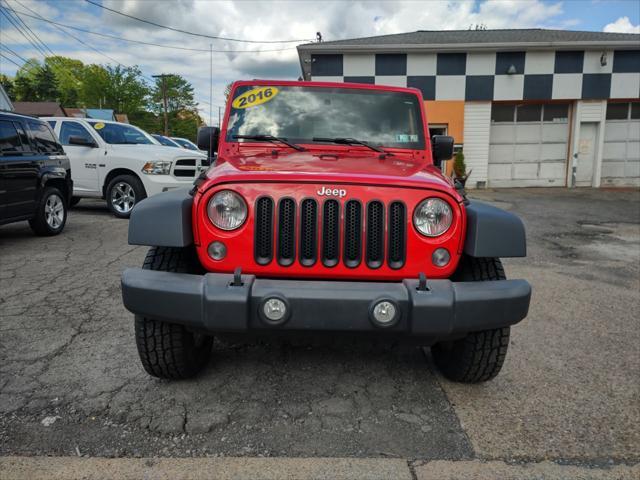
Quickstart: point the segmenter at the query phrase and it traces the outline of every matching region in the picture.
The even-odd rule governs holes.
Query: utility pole
[[[173,76],[169,74],[162,74],[158,75],[152,75],[153,78],[161,78],[161,85],[163,100],[164,127],[163,135],[168,136],[169,134],[168,111],[168,104],[166,82],[166,77]]]
[[[210,44],[210,98],[209,102],[210,108],[209,107],[210,112],[209,119],[209,124],[210,128],[212,126],[212,122],[213,94],[213,69],[212,52],[213,54],[212,48],[212,44]]]

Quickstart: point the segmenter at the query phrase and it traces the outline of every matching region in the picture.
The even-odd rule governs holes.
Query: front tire
[[[117,218],[129,218],[131,211],[135,205],[146,197],[146,193],[144,187],[139,179],[132,175],[118,175],[112,179],[106,187],[105,194],[108,208]]]
[[[465,337],[452,341],[440,342],[434,345],[431,350],[435,364],[445,377],[453,381],[464,383],[479,383],[493,379],[500,371],[506,357],[509,342],[510,328],[506,327],[467,333]],[[506,276],[501,261],[497,258],[485,258],[463,257],[459,266],[452,278],[455,281],[484,281],[505,280]]]
[[[66,200],[60,190],[54,187],[49,186],[44,188],[41,196],[37,204],[36,211],[34,217],[29,220],[29,224],[34,233],[40,236],[53,236],[61,233],[66,223],[68,213]]]
[[[209,359],[213,341],[213,337],[192,332],[181,325],[143,317],[135,316],[135,334],[137,349],[144,369],[151,375],[159,378],[172,379],[184,379],[193,377],[205,367]],[[203,274],[202,269],[192,248],[153,247],[148,251],[143,265],[143,269],[182,273]]]

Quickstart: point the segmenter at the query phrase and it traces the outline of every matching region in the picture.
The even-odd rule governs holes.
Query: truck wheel
[[[213,337],[188,331],[184,326],[143,317],[135,316],[135,333],[137,349],[144,369],[152,376],[169,379],[183,379],[195,376],[208,362],[213,341]],[[201,274],[203,271],[192,248],[183,248],[154,247],[149,250],[144,261],[143,268],[153,270],[172,272]]]
[[[465,337],[452,341],[436,343],[431,349],[433,358],[436,365],[446,378],[457,382],[468,383],[477,383],[491,380],[500,372],[506,356],[509,342],[510,328],[506,327],[468,333]],[[485,258],[463,257],[457,271],[451,279],[455,281],[481,281],[502,280],[506,278],[501,262],[498,258]]]
[[[131,211],[136,204],[146,197],[146,193],[142,184],[139,179],[132,175],[118,175],[111,180],[107,186],[105,193],[107,204],[110,211],[118,218],[129,218]]]
[[[44,189],[37,205],[35,214],[33,218],[29,220],[29,224],[34,233],[41,236],[51,236],[59,234],[63,229],[65,225],[67,217],[67,204],[62,193],[57,188],[49,186]]]

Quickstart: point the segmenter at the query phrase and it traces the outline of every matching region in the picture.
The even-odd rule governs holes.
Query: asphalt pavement
[[[429,472],[418,473],[421,462],[462,460],[461,466],[479,461],[517,463],[537,462],[603,468],[623,468],[640,462],[640,193],[636,190],[517,189],[474,191],[470,195],[520,214],[528,227],[529,257],[505,260],[507,277],[529,279],[534,291],[529,318],[513,328],[505,369],[494,381],[479,385],[461,385],[446,381],[435,371],[429,353],[416,348],[361,345],[216,344],[210,364],[196,380],[172,382],[150,378],[139,364],[134,342],[132,317],[122,306],[119,281],[123,268],[140,265],[147,249],[126,244],[127,221],[113,218],[101,202],[83,200],[70,214],[64,234],[50,238],[34,237],[25,222],[0,227],[0,455],[42,455],[120,457],[331,457],[404,459],[417,466],[412,475],[427,479]]]

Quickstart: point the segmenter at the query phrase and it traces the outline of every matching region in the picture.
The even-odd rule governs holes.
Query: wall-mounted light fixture
[[[508,68],[506,73],[510,75],[516,74],[517,72],[517,68],[514,66],[516,65],[511,64]]]
[[[603,67],[607,65],[607,56],[606,52],[603,52],[600,58],[600,63]]]

